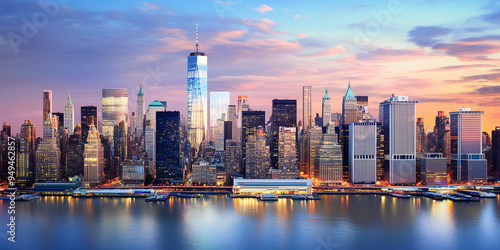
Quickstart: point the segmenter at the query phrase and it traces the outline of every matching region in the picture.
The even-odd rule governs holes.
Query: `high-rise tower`
[[[326,88],[325,95],[322,101],[322,116],[323,122],[322,126],[324,127],[328,125],[328,124],[331,120],[331,101]]]
[[[52,90],[44,90],[43,93],[43,118],[42,123],[43,123],[47,120],[51,120],[52,118]]]
[[[102,134],[107,137],[110,141],[113,148],[113,134],[114,126],[119,125],[121,121],[128,122],[128,89],[102,89]]]
[[[348,87],[348,88],[344,97],[343,96],[342,111],[342,124],[349,125],[350,123],[357,122],[357,100],[355,96],[353,94],[350,85],[350,81]]]
[[[140,83],[140,89],[137,97],[136,116],[137,114],[136,129],[136,136],[140,138],[143,136],[143,129],[145,110],[144,95],[142,91],[142,83]]]
[[[187,84],[188,90],[188,117],[187,128],[189,135],[188,137],[192,148],[193,148],[197,151],[202,141],[204,140],[207,133],[208,125],[208,111],[207,88],[207,57],[204,53],[199,51],[198,38],[198,22],[196,22],[196,44],[195,51],[190,53],[188,60],[188,80]]]
[[[311,93],[311,86],[303,86],[303,125],[304,129],[309,129],[312,125],[312,107],[311,100],[312,102]]]
[[[280,127],[297,127],[297,109],[296,100],[280,99],[274,99],[272,102],[272,114],[271,118],[272,134],[272,144],[270,149],[271,153],[271,158],[272,168],[278,169],[279,159],[279,154],[278,156],[279,148],[279,141]]]
[[[74,107],[71,100],[70,94],[68,94],[68,98],[65,106],[64,113],[64,128],[68,130],[68,135],[72,135],[74,130]]]

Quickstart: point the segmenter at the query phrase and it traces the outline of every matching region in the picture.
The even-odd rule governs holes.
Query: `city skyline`
[[[387,3],[359,4],[356,8],[326,1],[324,10],[297,3],[254,3],[236,1],[223,13],[215,7],[222,3],[202,2],[188,13],[187,5],[180,3],[170,6],[153,3],[139,3],[125,2],[120,5],[109,3],[98,8],[85,3],[68,3],[65,7],[59,6],[58,10],[28,43],[20,43],[15,52],[7,36],[3,38],[0,53],[4,69],[2,89],[10,94],[0,101],[2,122],[11,123],[13,135],[18,133],[21,125],[28,119],[39,128],[43,128],[39,97],[41,90],[52,89],[52,112],[63,112],[68,93],[75,108],[75,118],[80,116],[80,107],[92,105],[101,108],[100,92],[105,88],[127,88],[129,93],[128,116],[134,111],[140,82],[144,83],[145,105],[155,100],[167,100],[170,110],[178,110],[186,117],[186,54],[195,50],[195,20],[199,17],[200,35],[200,50],[211,55],[208,76],[208,91],[228,91],[231,95],[231,104],[236,104],[237,95],[246,95],[253,109],[271,112],[273,98],[298,100],[297,113],[302,114],[302,86],[312,86],[312,114],[321,113],[321,98],[328,87],[332,103],[332,112],[341,112],[342,97],[350,80],[353,94],[370,96],[369,108],[374,117],[378,117],[378,104],[392,95],[407,95],[413,100],[419,100],[416,117],[424,117],[425,126],[431,125],[437,111],[444,110],[446,115],[463,107],[470,107],[474,110],[484,110],[483,130],[489,133],[496,126],[495,119],[500,114],[495,108],[498,104],[498,63],[494,61],[498,57],[500,36],[495,35],[500,7],[491,1],[478,1],[448,8],[449,12],[439,16],[436,9],[450,7],[450,2],[438,3],[415,1],[392,6]],[[22,16],[30,17],[44,9],[34,2],[17,3],[8,1],[4,5],[19,8],[18,18],[5,19],[4,34],[22,34]],[[114,26],[96,29],[96,25],[83,17],[75,17],[74,12],[102,17],[104,24],[118,19],[120,28],[132,23],[142,29],[140,46],[129,48],[137,36],[109,30]],[[370,43],[366,46],[355,46],[354,39],[371,26],[380,28],[377,36],[369,37]],[[114,34],[105,36],[98,42],[88,37],[88,29]],[[67,34],[67,39],[48,42],[54,32]],[[389,13],[391,17],[384,23],[377,19],[377,13]],[[84,49],[76,44],[79,38],[91,39]],[[70,51],[65,58],[56,57],[62,48]],[[22,97],[24,104],[13,108],[10,104]],[[327,14],[333,12],[339,15],[318,23]],[[80,29],[69,30],[72,26],[64,22],[67,17],[73,25],[79,25]],[[20,74],[17,69],[29,70],[31,74]],[[467,14],[452,15],[466,8]],[[125,63],[116,64],[124,58],[133,58]],[[122,52],[118,52],[110,44],[116,44]],[[473,24],[464,24],[468,20],[474,20]],[[422,20],[431,15],[433,20]],[[123,38],[126,43],[116,43]],[[304,120],[300,114],[297,121]],[[96,55],[95,51],[105,52]],[[82,53],[89,50],[93,53]]]

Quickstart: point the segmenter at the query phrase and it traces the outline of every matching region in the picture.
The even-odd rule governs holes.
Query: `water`
[[[211,196],[205,195],[198,199],[184,199],[173,197],[166,203],[148,203],[141,199],[119,198],[103,198],[81,199],[66,197],[43,197],[37,200],[16,203],[16,244],[7,241],[8,203],[0,200],[0,249],[195,249],[386,249],[500,249],[500,198],[483,200],[474,203],[431,200],[423,197],[407,199],[369,195],[329,195],[318,201],[296,201],[281,198],[278,202],[262,202],[255,199],[233,199],[227,196]]]

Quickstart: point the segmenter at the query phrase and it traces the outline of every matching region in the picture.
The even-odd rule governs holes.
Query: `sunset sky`
[[[393,95],[407,95],[412,100],[418,100],[417,117],[424,117],[425,126],[433,126],[438,110],[448,113],[462,107],[470,107],[474,110],[484,110],[483,130],[489,132],[500,123],[500,13],[500,3],[496,1],[443,1],[421,0],[391,1],[256,1],[244,0],[222,1],[76,1],[60,0],[66,4],[55,7],[34,1],[2,0],[0,4],[0,122],[8,122],[16,134],[25,119],[31,119],[37,127],[37,136],[42,136],[42,90],[53,90],[53,112],[63,112],[67,94],[71,94],[75,110],[75,123],[80,123],[80,106],[95,105],[101,110],[101,89],[106,88],[127,88],[129,92],[129,113],[135,110],[137,92],[142,81],[147,105],[156,99],[167,101],[169,110],[179,110],[186,117],[187,97],[187,57],[195,46],[195,19],[199,20],[199,49],[208,55],[208,91],[231,91],[231,104],[236,104],[237,95],[247,95],[251,108],[266,111],[266,117],[270,117],[272,98],[298,99],[298,120],[302,120],[302,85],[311,85],[313,92],[313,113],[321,113],[321,99],[326,87],[332,100],[332,112],[341,112],[341,101],[350,80],[354,95],[368,95],[370,112],[377,118],[379,103]]]

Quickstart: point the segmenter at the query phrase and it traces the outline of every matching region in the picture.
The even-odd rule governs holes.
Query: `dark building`
[[[68,142],[68,147],[66,156],[66,160],[67,174],[68,178],[81,175],[82,177],[83,175],[84,159],[83,155],[84,151],[84,145],[82,141],[81,135],[77,134],[74,134],[69,137]]]
[[[436,152],[441,153],[447,158],[447,164],[449,165],[451,161],[450,133],[450,122],[449,117],[445,116],[444,111],[438,111],[438,115],[435,119],[435,123],[434,132],[432,140],[428,142],[428,150],[435,149]]]
[[[156,181],[157,184],[177,183],[182,183],[183,179],[183,165],[181,159],[180,121],[180,115],[179,111],[161,111],[156,113]]]
[[[297,127],[297,105],[296,100],[278,99],[274,99],[272,102],[272,114],[271,118],[272,136],[272,144],[270,148],[271,156],[271,168],[278,169],[278,153],[279,131],[280,127]]]
[[[118,170],[114,167],[112,158],[112,154],[111,145],[109,140],[106,136],[100,135],[101,142],[103,146],[104,150],[104,172],[105,178],[106,180],[110,180],[117,177],[118,175]]]
[[[246,155],[246,151],[248,138],[249,135],[253,135],[256,131],[259,126],[265,127],[265,111],[242,111],[242,137],[241,135],[242,141],[242,159],[244,159]]]
[[[53,116],[57,116],[58,118],[58,127],[64,127],[64,113],[60,112],[53,112],[52,114]]]
[[[113,157],[113,161],[114,167],[118,172],[119,175],[121,175],[122,171],[121,167],[123,162],[127,159],[127,136],[126,132],[125,123],[126,122],[122,121],[119,124],[114,126],[113,135],[114,146]]]
[[[226,140],[230,139],[234,139],[232,137],[232,125],[233,127],[232,121],[224,121],[224,149],[226,146]]]
[[[87,144],[87,140],[89,128],[91,123],[94,123],[95,127],[98,128],[98,108],[94,106],[82,106],[81,109],[81,120],[82,138],[82,142]]]
[[[491,145],[492,161],[492,165],[490,173],[495,177],[499,177],[500,169],[500,127],[497,126],[492,132],[491,139]]]
[[[2,128],[1,135],[2,135],[10,137],[11,135],[11,126],[6,122],[4,122]]]
[[[316,126],[320,126],[321,127],[323,123],[323,121],[322,117],[319,116],[319,113],[316,113],[316,115],[314,119]]]

